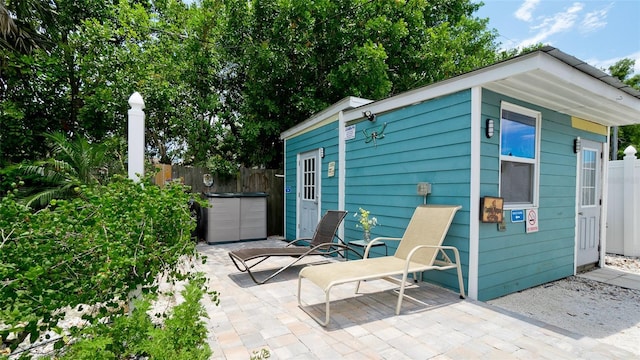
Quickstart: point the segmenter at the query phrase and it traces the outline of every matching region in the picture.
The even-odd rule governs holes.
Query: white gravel
[[[489,304],[541,321],[568,331],[628,350],[640,356],[640,291],[619,287],[580,277],[573,276],[489,301]],[[629,272],[640,273],[640,258],[625,257],[614,255],[607,255],[606,260],[607,267]]]

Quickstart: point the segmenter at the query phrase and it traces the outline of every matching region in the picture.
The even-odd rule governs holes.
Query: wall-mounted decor
[[[487,223],[501,223],[503,220],[503,206],[504,202],[503,198],[499,197],[489,197],[488,196],[480,198],[480,221]]]
[[[373,128],[368,129],[364,129],[362,130],[364,135],[365,135],[365,143],[370,143],[372,140],[377,148],[377,139],[381,139],[385,137],[384,132],[387,124],[386,121],[383,125],[377,126]]]

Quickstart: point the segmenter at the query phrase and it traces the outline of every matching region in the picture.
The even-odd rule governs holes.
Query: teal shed
[[[606,185],[610,127],[640,123],[640,93],[601,71],[553,47],[544,48],[434,84],[378,101],[348,97],[280,134],[285,147],[285,238],[290,239],[311,235],[319,218],[326,210],[339,209],[355,214],[360,207],[370,211],[380,222],[372,231],[372,236],[400,237],[415,207],[423,203],[461,205],[444,243],[457,247],[461,253],[466,291],[471,298],[484,301],[575,274],[580,268],[603,264],[606,238]],[[347,242],[362,239],[362,231],[356,227],[356,218],[348,215],[339,232]],[[424,274],[428,280],[452,289],[458,289],[455,273]],[[418,191],[427,182],[431,193],[424,195]]]

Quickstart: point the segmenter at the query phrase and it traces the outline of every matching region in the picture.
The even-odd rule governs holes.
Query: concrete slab
[[[618,286],[629,289],[640,290],[640,274],[632,273],[604,267],[606,268],[597,268],[588,272],[578,274],[577,276],[593,280]]]

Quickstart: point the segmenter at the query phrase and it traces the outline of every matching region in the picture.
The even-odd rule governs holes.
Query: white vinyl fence
[[[606,252],[628,256],[640,256],[640,160],[636,156],[637,151],[632,145],[624,151],[625,155],[623,160],[609,161],[608,198]]]

